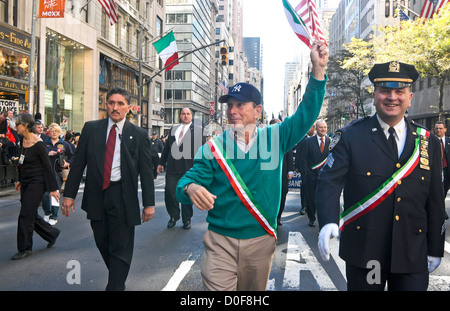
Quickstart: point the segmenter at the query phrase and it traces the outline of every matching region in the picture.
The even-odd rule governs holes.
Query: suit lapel
[[[103,175],[104,160],[104,156],[106,147],[107,127],[108,123],[108,118],[105,118],[98,123],[98,127],[96,132],[95,130],[93,134],[94,136],[94,145],[96,148],[94,152],[96,152],[96,161],[101,175]]]

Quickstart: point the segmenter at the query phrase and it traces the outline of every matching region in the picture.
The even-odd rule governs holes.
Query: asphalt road
[[[15,261],[9,260],[16,251],[16,239],[17,221],[20,205],[17,193],[0,197],[0,291],[104,291],[107,280],[107,270],[94,243],[91,228],[85,214],[80,208],[82,193],[82,186],[76,201],[76,212],[69,217],[60,215],[56,226],[62,231],[55,245],[51,249],[46,248],[47,243],[36,234],[34,236],[33,255],[22,260]],[[206,213],[194,208],[191,230],[184,230],[180,220],[173,229],[167,229],[168,216],[164,204],[164,176],[160,176],[155,180],[156,190],[156,214],[154,220],[136,227],[134,256],[126,286],[126,291],[163,291],[196,292],[203,290],[200,273],[200,263],[203,250],[202,238],[207,226],[205,221]],[[299,215],[299,192],[290,192],[287,199],[286,208],[282,218],[283,223],[278,232],[278,241],[268,287],[268,291],[346,291],[346,283],[343,261],[337,256],[338,240],[332,240],[332,259],[328,262],[323,262],[320,258],[317,248],[318,227],[313,228],[309,227],[307,217]],[[450,237],[447,232],[446,253],[442,264],[430,277],[430,291],[450,291],[450,261],[448,257],[450,250]],[[447,200],[447,211],[450,212],[450,201]]]

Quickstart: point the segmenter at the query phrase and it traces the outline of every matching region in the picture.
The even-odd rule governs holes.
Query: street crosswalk
[[[289,232],[285,265],[282,287],[277,287],[275,278],[269,279],[266,290],[271,291],[281,290],[284,291],[296,291],[302,289],[301,271],[308,271],[313,277],[317,285],[318,291],[337,291],[338,289],[331,279],[328,273],[314,254],[301,232]],[[193,258],[189,258],[181,263],[163,290],[176,290],[184,277],[188,274],[190,269],[196,264],[199,264],[198,255]],[[450,276],[431,274],[428,291],[450,291]],[[335,262],[341,275],[345,280],[345,263],[338,255],[339,241],[336,239],[331,239],[330,244],[331,259]],[[450,243],[445,242],[446,256],[450,251]]]

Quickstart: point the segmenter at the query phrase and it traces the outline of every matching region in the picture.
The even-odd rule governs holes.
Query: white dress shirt
[[[398,155],[399,159],[403,151],[405,145],[406,139],[407,129],[406,124],[404,120],[404,118],[402,118],[400,122],[394,126],[395,132],[395,137],[397,145],[398,153]],[[389,125],[379,118],[378,114],[377,113],[377,118],[380,125],[387,139],[389,139],[390,135],[388,131],[390,127]]]
[[[179,145],[182,139],[187,131],[190,127],[192,123],[191,121],[189,124],[180,124],[180,126],[178,126],[175,132],[176,143]],[[180,141],[179,140],[180,133],[183,129],[183,135]]]
[[[114,153],[113,158],[111,173],[110,181],[119,181],[121,178],[120,162],[121,160],[121,149],[120,144],[121,146],[122,133],[125,121],[125,118],[119,122],[117,123],[113,123],[115,122],[108,118],[108,125],[107,129],[106,142],[108,139],[108,137],[111,129],[114,124],[116,124],[116,140]]]

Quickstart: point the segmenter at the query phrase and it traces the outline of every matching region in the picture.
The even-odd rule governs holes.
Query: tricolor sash
[[[207,143],[219,165],[222,169],[234,190],[241,201],[250,213],[267,232],[276,239],[277,239],[275,227],[269,220],[261,206],[258,204],[231,161],[224,156],[223,148],[223,145],[219,147],[220,143],[214,139],[207,141]]]
[[[344,231],[345,226],[372,210],[382,202],[394,191],[397,186],[399,181],[408,176],[416,167],[419,163],[420,149],[420,135],[427,138],[430,136],[430,132],[422,128],[417,128],[418,135],[415,141],[415,148],[412,155],[405,164],[380,186],[371,193],[358,202],[343,212],[341,213],[339,226],[341,231]]]
[[[324,160],[317,164],[311,167],[312,170],[321,169],[319,168],[323,167],[327,160],[327,158],[324,159]]]

